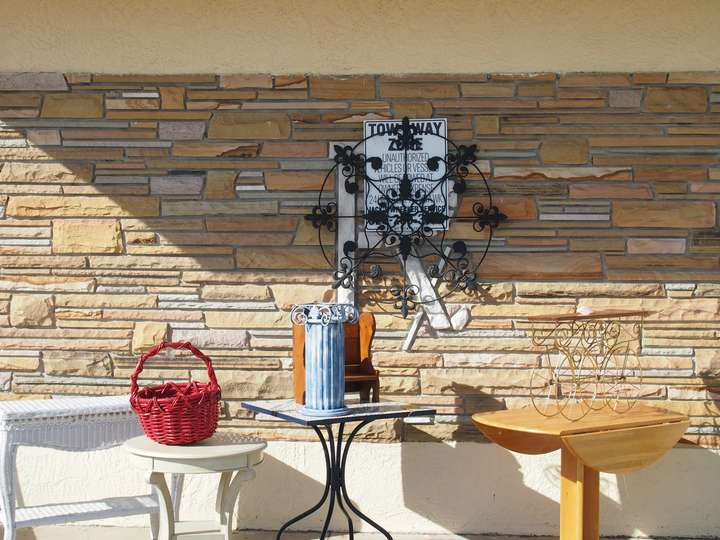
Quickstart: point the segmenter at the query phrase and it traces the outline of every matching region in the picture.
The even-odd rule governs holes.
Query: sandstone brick
[[[47,351],[43,353],[43,362],[44,372],[49,375],[68,376],[107,377],[112,376],[112,364],[108,352],[69,351]]]
[[[93,177],[93,166],[89,164],[29,163],[9,162],[0,165],[0,183],[23,183],[27,182],[72,184],[77,183],[87,183],[92,181]]]
[[[542,279],[598,279],[602,277],[602,268],[599,255],[594,254],[534,253],[489,253],[482,265],[482,271],[483,279],[529,279],[533,280]]]
[[[669,74],[662,72],[642,72],[640,73],[635,73],[632,75],[632,79],[635,84],[664,84],[667,80]]]
[[[541,143],[540,150],[540,158],[544,163],[553,164],[585,164],[588,160],[588,152],[589,148],[587,139],[546,139]]]
[[[251,100],[257,97],[257,90],[188,90],[187,93],[188,99],[195,100]]]
[[[290,372],[278,371],[216,370],[216,374],[223,393],[223,398],[240,399],[271,399],[292,397],[293,390],[292,383],[292,376]],[[206,373],[201,370],[192,370],[192,379],[203,381],[207,379]]]
[[[204,176],[200,175],[172,175],[168,176],[154,176],[150,178],[150,192],[155,195],[196,195],[201,193],[204,183]]]
[[[157,306],[157,297],[153,295],[141,294],[59,294],[55,296],[57,307],[101,308],[106,307],[111,308],[153,308]]]
[[[105,99],[105,105],[108,110],[154,110],[160,108],[160,102],[156,99]]]
[[[174,156],[187,157],[256,157],[258,152],[258,144],[239,144],[235,142],[225,143],[191,142],[176,142],[173,146],[172,153]]]
[[[42,268],[86,268],[86,261],[84,257],[76,256],[31,256],[25,255],[21,256],[5,255],[0,255],[0,267],[7,268],[31,268],[35,269]]]
[[[589,87],[600,86],[616,86],[621,87],[630,85],[630,78],[628,74],[620,73],[568,73],[560,76],[559,86],[585,86]]]
[[[598,296],[631,297],[658,296],[664,295],[664,287],[660,284],[649,283],[645,284],[637,283],[594,283],[590,282],[582,283],[524,282],[516,284],[517,295],[527,297],[591,297]]]
[[[205,313],[205,322],[209,328],[289,328],[291,324],[288,313],[280,311],[209,311]]]
[[[222,283],[242,283],[263,284],[284,283],[305,284],[312,283],[316,284],[329,283],[329,278],[326,272],[307,272],[299,273],[293,270],[285,269],[284,271],[268,272],[243,270],[236,272],[200,271],[185,271],[182,275],[183,283],[191,284]]]
[[[132,351],[135,353],[144,352],[166,339],[168,332],[168,324],[163,322],[140,322],[135,324],[132,336]]]
[[[184,109],[185,88],[181,87],[160,87],[161,105],[163,109]]]
[[[124,150],[121,148],[56,148],[50,154],[46,149],[32,146],[26,148],[18,147],[0,147],[0,160],[7,161],[28,161],[32,160],[43,161],[74,160],[122,160],[124,156]]]
[[[227,169],[252,170],[278,168],[277,162],[271,161],[252,161],[245,159],[222,158],[213,160],[203,160],[202,164],[204,169]],[[198,165],[198,161],[194,159],[172,159],[159,158],[155,159],[147,159],[146,162],[148,166],[152,168],[169,169],[183,169],[196,170]]]
[[[440,367],[442,364],[442,356],[439,354],[423,354],[395,352],[378,352],[373,355],[373,365],[380,367]]]
[[[644,102],[643,110],[650,112],[691,113],[705,112],[707,109],[707,92],[704,88],[692,87],[664,88],[662,87],[648,87],[646,91]]]
[[[62,276],[64,277],[53,276],[33,275],[24,276],[22,275],[5,275],[0,278],[0,291],[37,292],[88,292],[92,291],[95,285],[95,280],[91,278]]]
[[[265,142],[262,145],[261,155],[264,157],[274,157],[297,158],[305,157],[309,158],[313,157],[322,158],[327,156],[327,147],[326,143],[314,142]]]
[[[420,380],[416,377],[396,377],[380,376],[380,390],[382,394],[401,394],[412,395],[420,393]]]
[[[639,238],[629,238],[627,242],[628,253],[633,254],[657,254],[684,253],[686,248],[686,239],[680,239],[671,238],[661,239]]]
[[[668,84],[720,84],[720,71],[703,71],[701,72],[693,71],[687,72],[672,72],[668,74]]]
[[[201,349],[247,349],[250,345],[250,336],[248,332],[244,330],[217,330],[173,329],[171,338],[175,341],[190,341],[197,347]]]
[[[292,268],[298,270],[319,269],[328,270],[328,265],[318,248],[269,248],[261,249],[245,248],[237,250],[236,257],[237,268],[246,269],[283,269]]]
[[[595,183],[591,184],[574,184],[569,186],[570,198],[583,199],[651,199],[653,195],[649,186],[643,185],[628,185],[605,183]]]
[[[552,83],[528,83],[518,85],[518,96],[525,97],[553,97],[555,94],[555,85]]]
[[[61,144],[60,131],[55,129],[29,129],[26,133],[26,137],[29,144],[33,146],[56,146]]]
[[[37,371],[40,367],[39,353],[37,356],[10,356],[0,355],[0,369],[10,371]]]
[[[439,83],[402,83],[388,82],[381,84],[380,95],[384,98],[452,98],[460,96],[457,84]]]
[[[12,326],[19,327],[28,327],[53,326],[54,301],[52,295],[36,294],[14,294],[10,303],[10,322]]]
[[[292,191],[318,191],[322,186],[327,175],[327,171],[269,171],[264,174],[266,188],[270,191],[279,191],[283,190]],[[326,189],[330,190],[334,189],[334,175],[331,175],[326,184]]]
[[[211,74],[122,74],[96,73],[93,76],[93,82],[98,83],[134,83],[163,84],[191,84],[216,83],[216,76]]]
[[[530,220],[537,219],[538,213],[536,204],[534,198],[530,197],[515,197],[493,196],[493,204],[512,221],[521,220]],[[481,196],[476,198],[465,196],[461,202],[458,215],[463,216],[473,216],[473,205],[478,201],[487,203],[486,198]],[[452,229],[459,223],[455,223],[451,228]]]
[[[220,76],[220,86],[223,88],[273,88],[273,83],[272,76],[265,74],[229,74]]]
[[[572,238],[569,245],[571,251],[608,252],[623,252],[625,249],[625,243],[624,239],[618,238],[598,238],[578,239]]]
[[[702,167],[691,166],[687,167],[661,165],[657,166],[652,165],[648,166],[642,164],[635,167],[635,176],[636,180],[662,181],[703,181],[708,179],[708,170]],[[642,163],[639,156],[637,160]]]
[[[29,107],[31,108],[39,106],[41,101],[40,95],[36,94],[4,94],[0,96],[0,107]]]
[[[612,180],[632,180],[632,172],[630,168],[612,167],[494,167],[494,176],[495,180],[565,180],[571,181],[582,180],[603,180],[607,181]]]
[[[611,90],[609,94],[609,103],[610,107],[619,108],[636,108],[640,107],[642,99],[642,92],[639,90]]]
[[[716,269],[718,265],[718,257],[710,255],[628,255],[623,256],[613,255],[608,255],[606,258],[606,265],[608,269],[637,269],[642,270],[648,268],[652,268],[656,270],[680,270],[684,269],[689,271],[706,269],[711,270]]]
[[[481,394],[486,392],[488,388],[499,389],[530,388],[530,372],[504,369],[480,369],[456,368],[454,369],[421,369],[421,382],[423,394]],[[458,381],[463,381],[459,385]]]
[[[371,99],[375,98],[375,81],[373,77],[354,77],[340,78],[318,77],[310,77],[310,94],[313,98],[322,99]]]
[[[295,304],[301,304],[319,302],[328,302],[333,301],[336,292],[331,288],[327,286],[309,285],[300,286],[295,284],[273,284],[271,288],[275,302],[279,309],[288,310]]]
[[[49,94],[45,96],[41,112],[41,116],[47,118],[99,118],[103,116],[103,96],[100,94],[70,94]]]
[[[316,229],[310,221],[302,219],[299,223],[293,242],[293,245],[320,245],[320,238],[322,238],[322,243],[326,246],[334,244],[335,240],[335,235],[334,231],[328,231],[326,227],[322,227],[321,229]]]
[[[720,310],[718,299],[708,298],[680,299],[664,298],[592,298],[588,299],[581,299],[577,302],[579,307],[586,307],[596,310],[612,309],[645,310],[653,313],[646,317],[646,321],[653,321],[657,320],[668,321],[672,320],[679,321],[711,320],[717,316]]]
[[[69,89],[66,81],[62,74],[53,72],[48,73],[36,72],[8,72],[4,73],[0,73],[0,91],[19,91],[23,90],[38,91],[65,91]]]
[[[116,269],[120,268],[133,269],[183,270],[188,269],[231,269],[235,267],[231,257],[196,257],[136,255],[130,256],[104,256],[92,255],[88,257],[89,268],[105,268]]]
[[[178,321],[193,322],[202,321],[202,311],[161,309],[144,309],[140,310],[124,309],[111,309],[107,308],[99,312],[95,310],[84,311],[82,310],[67,310],[69,315],[81,317],[88,315],[91,318],[101,318],[109,320],[155,321]]]
[[[475,135],[497,135],[500,131],[500,117],[495,115],[483,115],[479,116],[475,116]]]
[[[206,221],[208,231],[218,232],[221,231],[269,232],[274,231],[282,232],[295,231],[297,227],[300,218],[291,216],[264,216],[261,220],[254,216],[220,217],[207,216]]]
[[[205,199],[233,199],[236,197],[235,190],[235,181],[237,173],[230,171],[208,171],[203,194]]]
[[[612,219],[613,225],[620,227],[644,227],[655,228],[659,227],[692,228],[700,228],[713,227],[716,221],[715,204],[711,201],[649,201],[645,202],[625,201],[614,201],[613,206]]]
[[[115,220],[99,220],[53,220],[53,252],[66,254],[73,253],[118,253],[122,251],[122,242],[119,222]]]
[[[462,95],[466,97],[512,97],[515,93],[515,85],[508,83],[466,83],[461,85]],[[436,96],[427,96],[431,98]],[[453,97],[451,96],[442,96],[445,97]]]
[[[427,101],[405,102],[407,101],[395,101],[392,106],[395,119],[396,118],[402,118],[407,116],[409,118],[428,118],[432,117],[433,111],[431,103]]]
[[[132,217],[155,216],[159,215],[159,199],[155,197],[143,197],[121,196],[110,197],[104,196],[89,197],[83,196],[13,196],[9,201],[6,215],[16,217]]]
[[[215,112],[210,121],[208,131],[208,139],[254,139],[258,140],[277,139],[285,139],[289,138],[291,127],[288,115],[283,113],[237,112]]]
[[[106,118],[113,120],[123,120],[127,121],[138,120],[146,122],[164,120],[172,120],[185,121],[200,120],[204,121],[209,119],[212,113],[208,111],[191,111],[153,110],[110,110],[106,112]]]
[[[162,211],[164,216],[222,215],[242,215],[273,214],[277,214],[278,200],[250,201],[219,201],[167,201],[163,203]]]
[[[258,285],[247,284],[243,285],[206,285],[202,287],[201,298],[205,299],[222,300],[243,300],[262,301],[271,299],[270,289],[264,285]]]
[[[379,313],[375,313],[376,326],[378,330],[404,330],[408,329],[412,321],[409,317],[408,319],[401,318],[391,314]]]
[[[545,315],[549,313],[558,314],[571,314],[575,312],[574,306],[566,304],[561,305],[555,304],[546,305],[542,304],[536,305],[525,304],[501,304],[497,305],[491,304],[476,304],[471,307],[471,313],[473,317],[485,318],[492,317],[515,318],[524,318],[530,316],[536,316]],[[498,334],[502,335],[504,331],[500,330]]]
[[[159,138],[173,140],[195,140],[202,139],[205,132],[206,123],[201,121],[180,121],[176,122],[159,122]]]

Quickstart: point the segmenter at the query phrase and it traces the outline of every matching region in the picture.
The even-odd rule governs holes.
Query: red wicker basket
[[[130,378],[131,382],[130,405],[137,414],[144,431],[149,438],[166,445],[179,445],[190,444],[211,437],[216,430],[218,421],[221,392],[210,359],[189,342],[162,342],[143,354]],[[194,381],[187,383],[170,383],[138,389],[137,380],[146,361],[165,348],[187,349],[206,364],[209,380],[208,384]]]

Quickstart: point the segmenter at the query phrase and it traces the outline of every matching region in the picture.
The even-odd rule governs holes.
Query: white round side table
[[[187,535],[203,533],[202,538],[211,538],[210,534],[215,533],[218,539],[230,540],[234,510],[241,483],[255,478],[255,472],[253,467],[261,463],[266,443],[262,439],[243,437],[228,433],[217,433],[211,438],[188,446],[170,446],[157,443],[144,436],[136,437],[125,442],[124,447],[138,465],[148,471],[146,480],[153,488],[159,501],[159,540],[175,540]],[[208,474],[221,473],[216,500],[217,522],[175,522],[176,517],[172,499],[164,474]]]

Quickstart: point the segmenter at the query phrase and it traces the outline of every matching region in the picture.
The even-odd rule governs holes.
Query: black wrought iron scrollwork
[[[394,150],[403,152],[404,160],[383,176],[384,164],[380,156],[366,156],[363,152],[365,143],[377,134],[366,137],[354,145],[334,145],[333,167],[327,172],[319,193],[317,203],[306,217],[318,231],[318,239],[324,258],[334,270],[333,288],[352,288],[369,303],[397,311],[404,317],[421,305],[436,301],[459,291],[468,293],[481,287],[477,269],[488,253],[494,230],[507,218],[494,203],[487,180],[477,164],[477,145],[457,145],[440,133],[420,133],[422,126],[414,125],[407,117],[392,127],[391,139]],[[325,190],[337,172],[346,194],[372,193],[376,199],[357,215],[338,215],[336,203],[325,201]],[[323,243],[323,231],[335,231],[340,219],[357,220],[357,241],[346,242],[337,254]],[[434,281],[436,295],[421,299],[420,289],[408,276],[408,262],[412,257],[427,263],[427,276]],[[409,166],[409,155],[417,160],[417,153],[409,154],[421,147],[420,134],[442,139],[449,151],[444,155],[427,157],[421,165]],[[475,249],[480,244],[482,249],[471,252],[467,243],[447,233],[453,223],[468,223],[476,233],[484,233],[472,243]],[[481,185],[483,200],[469,205],[459,199],[467,196],[469,183]],[[463,215],[463,208],[472,208],[471,214]]]
[[[305,219],[311,222],[314,228],[319,229],[324,227],[329,231],[334,231],[336,226],[336,204],[333,202],[329,202],[324,206],[318,205],[312,208],[311,214],[306,215]]]

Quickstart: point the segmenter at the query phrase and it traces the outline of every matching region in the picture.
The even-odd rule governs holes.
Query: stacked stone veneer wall
[[[319,253],[316,233],[300,216],[312,206],[328,165],[329,142],[359,140],[363,118],[447,116],[452,140],[477,143],[499,205],[511,218],[500,228],[481,273],[491,285],[481,297],[455,297],[454,302],[471,305],[472,319],[462,333],[419,337],[413,353],[398,352],[409,322],[379,314],[375,363],[382,371],[383,395],[439,408],[435,426],[386,425],[373,435],[390,440],[481,439],[468,422],[472,412],[527,403],[530,369],[538,355],[527,335],[526,315],[594,307],[640,307],[658,311],[647,320],[639,347],[647,373],[643,396],[653,403],[691,414],[690,439],[715,444],[718,408],[712,391],[720,365],[716,339],[720,325],[720,246],[716,203],[720,189],[720,73],[563,74],[326,78],[298,76],[135,75],[45,74],[0,74],[0,190],[3,212],[0,221],[0,364],[3,398],[123,393],[138,352],[162,338],[191,340],[213,356],[226,401],[223,424],[268,437],[306,437],[305,431],[255,419],[239,407],[239,399],[291,396],[291,343],[288,309],[293,303],[330,299],[329,274]],[[148,364],[145,382],[203,376],[203,368],[190,358],[178,356]]]

